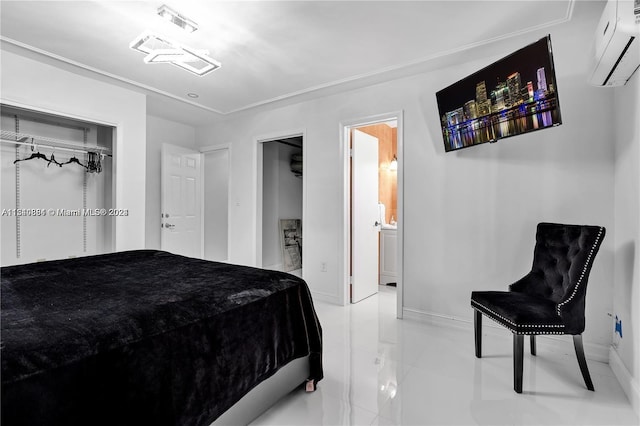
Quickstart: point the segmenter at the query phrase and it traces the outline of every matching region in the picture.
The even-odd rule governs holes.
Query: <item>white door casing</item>
[[[352,240],[352,283],[351,302],[356,303],[378,292],[378,247],[380,226],[378,222],[379,217],[378,202],[379,197],[378,188],[378,139],[354,128],[352,140]]]
[[[162,250],[190,257],[202,257],[201,232],[201,154],[196,151],[181,147],[163,143],[161,157],[161,212],[162,216],[161,245]]]

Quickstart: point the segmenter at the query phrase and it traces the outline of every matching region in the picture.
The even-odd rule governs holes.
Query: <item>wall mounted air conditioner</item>
[[[623,86],[640,66],[640,0],[609,0],[606,5],[597,27],[593,55],[594,63],[589,81],[592,85],[603,86]]]

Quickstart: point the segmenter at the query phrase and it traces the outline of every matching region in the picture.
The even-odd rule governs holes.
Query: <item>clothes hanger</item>
[[[102,169],[102,164],[101,162],[103,158],[101,154],[96,153],[96,161],[97,159],[96,166],[96,173],[101,173]]]
[[[47,167],[49,167],[52,162],[60,167],[62,167],[62,164],[56,160],[53,151],[48,161]]]
[[[72,163],[75,163],[81,166],[86,169],[88,169],[88,167],[80,162],[78,158],[74,155],[74,156],[64,163],[61,164],[64,165]]]
[[[30,157],[27,158],[14,160],[14,164],[21,161],[26,161],[38,158],[40,158],[46,161],[51,162],[49,158],[47,158],[43,153],[42,155],[39,151],[35,153],[32,153]]]
[[[31,149],[32,153],[31,156],[27,157],[28,158],[18,159],[14,160],[13,164],[16,164],[17,162],[26,161],[38,158],[40,158],[46,161],[49,161],[49,158],[39,152],[33,152],[34,150],[34,142],[32,137],[31,139]]]
[[[93,173],[99,173],[102,171],[101,156],[99,153],[90,151],[88,154],[87,168],[88,172]]]
[[[91,173],[95,172],[95,154],[92,152],[88,152],[87,155],[87,171]]]

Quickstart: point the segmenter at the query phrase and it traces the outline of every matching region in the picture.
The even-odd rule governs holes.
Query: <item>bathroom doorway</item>
[[[349,124],[343,124],[345,147],[348,148],[347,161],[346,186],[348,194],[345,204],[348,205],[345,270],[347,274],[347,300],[351,303],[356,303],[374,294],[380,289],[387,291],[395,291],[397,295],[397,317],[402,318],[402,228],[401,224],[402,208],[401,163],[400,165],[402,139],[401,113],[396,113],[363,120],[359,120]]]

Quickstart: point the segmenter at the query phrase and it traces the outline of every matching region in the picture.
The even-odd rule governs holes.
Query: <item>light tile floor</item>
[[[539,344],[537,358],[525,353],[523,394],[516,394],[512,389],[512,341],[509,334],[485,333],[483,339],[483,359],[475,359],[472,328],[452,325],[439,325],[408,319],[395,319],[395,289],[381,286],[378,294],[354,305],[342,307],[316,301],[316,309],[323,327],[324,341],[324,377],[315,393],[293,391],[255,421],[251,425],[614,425],[636,425],[640,423],[608,364],[588,360],[596,392],[586,390],[574,353],[548,352]]]

